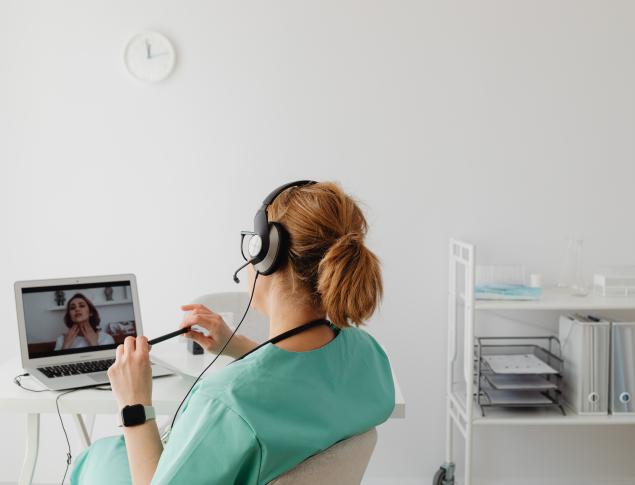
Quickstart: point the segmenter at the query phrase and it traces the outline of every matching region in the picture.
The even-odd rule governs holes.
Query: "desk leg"
[[[85,423],[81,414],[73,414],[74,419],[80,436],[81,441],[85,448],[89,447],[91,444],[90,434],[88,432]]]
[[[93,415],[89,415],[85,416],[85,420],[88,431],[88,435],[90,440],[92,440],[92,434],[93,432],[96,419],[96,415],[92,414]]]
[[[30,485],[32,482],[36,466],[39,444],[40,414],[27,414],[26,439],[26,447],[25,456],[19,480],[19,485]]]

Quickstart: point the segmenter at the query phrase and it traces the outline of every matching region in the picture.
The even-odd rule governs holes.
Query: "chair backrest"
[[[359,485],[361,481],[377,441],[377,432],[375,427],[366,432],[349,438],[339,442],[327,449],[307,459],[289,471],[271,481],[268,485],[291,485],[295,484],[310,485],[320,485],[330,483],[340,485]]]
[[[199,303],[206,306],[215,312],[222,314],[229,325],[237,325],[249,301],[249,294],[246,292],[223,292],[203,295],[193,300],[192,303]],[[267,317],[250,308],[250,309],[238,333],[244,335],[253,340],[260,343],[268,339],[269,326],[269,322]],[[232,318],[228,318],[230,313]]]

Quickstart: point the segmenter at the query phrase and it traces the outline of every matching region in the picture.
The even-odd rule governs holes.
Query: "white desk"
[[[9,413],[26,414],[26,450],[19,481],[20,485],[31,484],[37,460],[39,440],[40,415],[47,413],[57,414],[55,398],[59,392],[30,392],[15,385],[12,378],[23,372],[19,359],[14,359],[0,366],[0,412]],[[84,446],[90,446],[90,433],[81,415],[116,414],[117,410],[116,403],[110,391],[82,389],[61,397],[59,401],[59,409],[62,414],[72,414],[77,425]],[[157,415],[170,415],[175,413],[180,402],[192,383],[194,379],[174,375],[155,379],[153,383],[153,402]],[[166,342],[162,349],[157,348],[152,352],[167,362],[176,362],[187,367],[190,373],[203,368],[210,360],[210,355],[196,356],[188,355],[183,344],[177,341],[170,345]],[[398,383],[395,377],[396,404],[391,418],[405,418],[405,403]],[[217,363],[207,372],[212,372],[216,366],[222,367],[233,359],[221,355]],[[31,379],[25,379],[22,384],[27,385],[31,384]]]

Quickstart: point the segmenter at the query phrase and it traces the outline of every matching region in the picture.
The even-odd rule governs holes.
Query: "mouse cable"
[[[72,458],[70,443],[68,436],[59,408],[59,398],[64,395],[79,390],[77,389],[71,389],[64,392],[58,394],[55,399],[56,408],[57,412],[65,437],[67,444],[67,451],[66,466],[64,474],[61,483],[63,485],[71,462]],[[22,385],[21,380],[22,377],[29,376],[29,373],[25,373],[14,377],[14,383],[21,388],[30,392],[50,392],[50,389],[43,389],[39,390],[28,388]]]
[[[245,318],[251,305],[255,290],[255,288],[259,273],[256,272],[250,296],[248,303],[240,320],[236,327],[226,342],[213,360],[205,368],[196,379],[177,408],[170,425],[169,433],[171,433],[177,416],[180,409],[188,396],[196,384],[207,370],[212,366],[225,349],[238,330]]]
[[[61,483],[63,485],[70,465],[72,461],[71,447],[67,432],[59,408],[59,400],[61,396],[87,388],[75,388],[59,393],[55,399],[56,408],[62,429],[64,433],[67,444],[66,468]],[[16,385],[25,390],[31,392],[52,392],[48,389],[32,389],[24,386],[21,381],[22,378],[30,375],[29,373],[26,373],[15,376],[13,380]],[[112,390],[109,388],[99,387],[95,386],[87,387],[98,390]]]
[[[59,400],[61,396],[77,391],[83,388],[76,388],[74,389],[67,390],[58,394],[55,399],[56,408],[57,412],[66,440],[68,449],[67,454],[66,466],[65,470],[64,475],[61,481],[61,485],[63,485],[70,465],[72,461],[72,457],[70,443],[68,436],[61,414],[59,407]]]
[[[14,377],[13,382],[21,388],[28,391],[33,392],[47,392],[50,390],[48,389],[34,389],[28,388],[23,386],[21,382],[22,377],[30,376],[30,374],[28,373],[23,373],[25,374],[21,374]]]

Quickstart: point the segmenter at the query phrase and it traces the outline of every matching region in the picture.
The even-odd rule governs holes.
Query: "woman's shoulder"
[[[340,332],[344,338],[346,344],[355,348],[359,351],[364,351],[375,352],[387,358],[387,357],[383,348],[376,339],[376,338],[365,330],[358,327],[348,327],[341,330]]]
[[[389,360],[383,348],[374,337],[364,330],[356,327],[348,327],[339,331],[337,337],[323,347],[312,351],[302,352],[287,351],[274,345],[268,345],[242,360],[236,361],[210,374],[200,382],[200,390],[209,392],[214,395],[223,394],[239,394],[246,389],[250,392],[254,387],[261,388],[263,383],[299,372],[316,373],[324,373],[324,363],[328,362],[339,369],[342,364],[350,368],[351,359],[358,365],[373,365],[375,369],[390,372]]]
[[[359,431],[386,420],[394,406],[394,388],[390,363],[384,351],[375,338],[364,330],[352,327],[341,330],[335,339],[325,346],[313,351],[301,352],[290,352],[272,345],[266,346],[244,359],[228,365],[211,373],[198,383],[192,399],[198,401],[216,400],[231,409],[262,433],[271,417],[270,413],[263,414],[263,402],[270,409],[284,410],[285,419],[297,419],[299,423],[311,416],[320,416],[325,400],[331,402],[327,408],[336,407],[353,410],[359,407],[360,402],[374,403],[366,406],[363,417],[358,415]],[[303,403],[298,410],[298,403]]]

